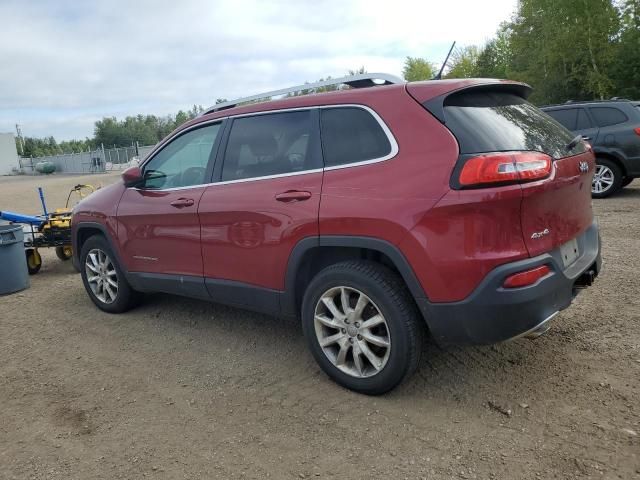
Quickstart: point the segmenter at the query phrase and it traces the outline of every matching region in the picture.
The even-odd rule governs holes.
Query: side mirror
[[[133,187],[138,185],[142,182],[143,178],[142,171],[139,167],[135,166],[127,169],[122,173],[122,178],[124,182],[125,187]]]

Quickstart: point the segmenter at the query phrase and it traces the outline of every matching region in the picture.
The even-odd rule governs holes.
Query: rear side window
[[[626,122],[628,118],[623,112],[615,108],[611,107],[591,107],[590,111],[596,123],[600,127],[604,127],[618,124]]]
[[[576,130],[576,126],[578,113],[578,109],[572,109],[553,110],[545,112],[569,130]]]
[[[380,124],[371,113],[364,109],[356,107],[338,107],[321,109],[321,125],[322,147],[325,164],[328,167],[383,158],[390,154],[392,149],[389,139]]]
[[[446,125],[456,137],[462,154],[505,151],[538,151],[543,152],[555,158],[560,158],[586,151],[586,147],[581,141],[570,153],[566,147],[575,136],[560,124],[519,96],[510,92],[486,91],[465,91],[448,96],[445,100],[444,107]]]
[[[227,181],[298,172],[322,167],[321,160],[312,144],[315,138],[311,111],[294,111],[239,118],[233,121],[224,158],[222,180]]]

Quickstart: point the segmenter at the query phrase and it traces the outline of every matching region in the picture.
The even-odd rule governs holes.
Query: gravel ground
[[[44,251],[42,272],[31,278],[31,289],[0,299],[0,479],[60,479],[335,478],[483,478],[640,478],[640,298],[636,281],[640,265],[640,184],[639,180],[613,198],[593,201],[602,231],[605,266],[594,287],[581,294],[570,308],[557,316],[548,334],[534,341],[519,340],[490,347],[442,350],[428,341],[416,376],[386,396],[371,398],[343,390],[323,375],[308,353],[298,324],[218,305],[163,295],[149,295],[141,307],[122,316],[100,313],[89,300],[70,263],[58,261],[53,251]],[[117,175],[86,177],[0,178],[0,208],[38,214],[37,184],[44,186],[50,207],[63,205],[69,188],[79,182],[110,183]]]

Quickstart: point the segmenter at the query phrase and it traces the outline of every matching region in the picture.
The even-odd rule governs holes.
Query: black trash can
[[[23,290],[29,287],[29,279],[24,246],[24,235],[21,225],[0,225],[0,295],[4,295],[9,294]]]

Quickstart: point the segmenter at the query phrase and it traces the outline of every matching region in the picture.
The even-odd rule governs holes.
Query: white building
[[[13,173],[14,169],[19,169],[19,163],[15,140],[13,133],[0,133],[0,175],[8,175]]]

